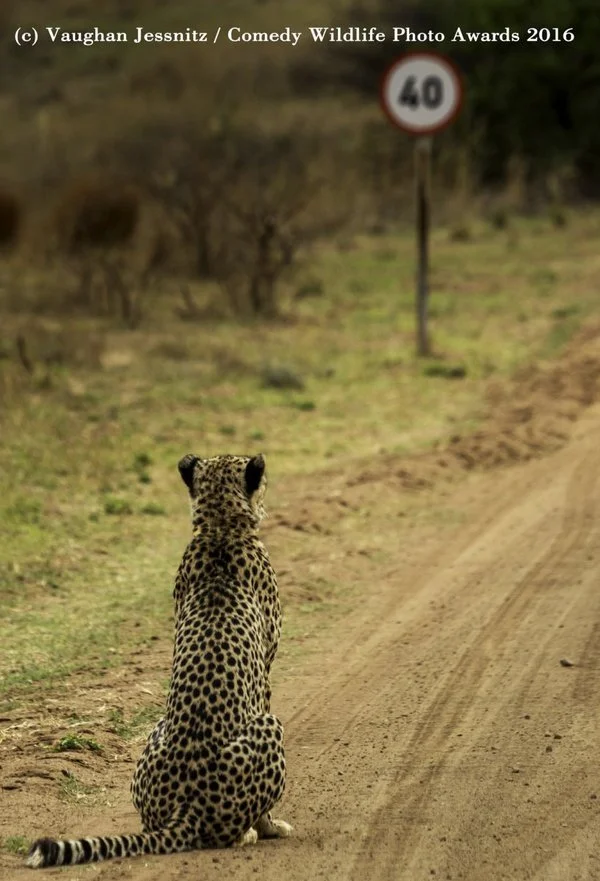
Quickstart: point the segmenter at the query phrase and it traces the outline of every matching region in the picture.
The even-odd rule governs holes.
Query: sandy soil
[[[295,488],[266,532],[275,559],[283,560],[282,593],[291,567],[318,563],[360,592],[361,602],[326,633],[312,638],[314,651],[289,657],[278,673],[273,703],[287,730],[288,790],[277,814],[295,825],[294,838],[235,851],[209,851],[47,871],[48,876],[103,879],[263,879],[267,881],[430,879],[571,881],[600,878],[598,826],[600,819],[600,507],[600,407],[586,409],[561,449],[505,467],[421,489],[420,515],[412,520],[404,498],[410,491],[379,473],[310,488],[310,480]],[[1,834],[98,834],[139,829],[127,785],[140,744],[105,735],[105,754],[44,752],[43,745],[56,737],[52,719],[87,709],[101,717],[102,707],[139,700],[168,675],[170,648],[166,639],[95,682],[74,676],[66,690],[40,695],[35,707],[6,712],[0,724],[8,733],[0,748]],[[57,798],[56,781],[70,769],[85,782],[105,787],[96,807]],[[0,856],[0,875],[9,881],[33,877],[17,856]],[[356,524],[361,510],[378,506],[360,533]],[[317,543],[301,551],[312,523]],[[97,733],[93,723],[82,730]]]

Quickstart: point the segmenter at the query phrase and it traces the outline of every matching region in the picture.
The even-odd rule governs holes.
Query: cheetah
[[[283,820],[272,819],[271,810],[280,799],[285,788],[285,760],[282,723],[271,713],[270,669],[276,653],[281,629],[281,611],[276,578],[266,549],[258,535],[258,526],[265,513],[263,505],[266,483],[264,456],[220,456],[202,459],[188,453],[177,466],[191,498],[192,536],[178,569],[174,591],[176,629],[171,680],[165,714],[150,735],[135,770],[131,786],[132,800],[142,819],[143,833],[67,840],[39,839],[31,847],[25,863],[33,868],[81,863],[146,854],[165,854],[209,847],[223,848],[255,843],[259,838],[281,838],[289,836],[293,828]]]

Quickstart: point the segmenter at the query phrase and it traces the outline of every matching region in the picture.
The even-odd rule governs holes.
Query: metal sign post
[[[392,123],[404,131],[416,136],[415,151],[417,268],[416,279],[417,355],[426,357],[431,351],[428,329],[428,302],[429,292],[428,273],[431,202],[430,195],[432,135],[449,125],[457,116],[462,105],[463,91],[459,72],[449,60],[436,53],[409,53],[393,63],[383,77],[381,88],[381,101],[384,111]]]
[[[430,136],[422,136],[415,141],[416,212],[417,238],[417,279],[416,302],[417,332],[417,352],[419,356],[428,356],[431,352],[428,330],[428,299],[429,293],[428,278],[430,204],[430,166],[432,142]]]

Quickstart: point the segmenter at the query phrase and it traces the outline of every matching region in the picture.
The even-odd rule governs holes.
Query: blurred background
[[[502,227],[509,212],[549,211],[560,224],[566,202],[594,198],[599,193],[600,25],[592,0],[481,0],[396,3],[386,0],[361,3],[225,2],[202,12],[186,0],[116,0],[99,7],[84,0],[4,2],[1,7],[3,39],[1,48],[0,239],[6,247],[28,247],[28,266],[56,260],[75,277],[74,283],[18,285],[2,295],[2,308],[71,309],[114,315],[133,327],[151,310],[149,289],[160,275],[191,282],[212,281],[219,285],[218,304],[233,314],[272,317],[278,310],[283,277],[307,246],[336,234],[381,233],[412,217],[411,142],[383,119],[376,98],[385,66],[404,51],[430,48],[447,53],[462,69],[467,86],[464,110],[455,124],[435,140],[436,220],[453,225],[457,238],[468,236],[469,215],[476,212]],[[230,42],[133,44],[136,26],[160,33],[193,27],[212,33],[218,25],[252,31],[277,31],[287,26],[304,33],[298,45]],[[396,26],[445,33],[445,42],[392,43],[312,42],[309,26],[377,26],[389,35]],[[52,43],[44,29],[49,26],[69,31],[127,31],[130,43]],[[465,31],[515,31],[519,42],[450,42],[457,25]],[[572,28],[572,41],[526,42],[527,27]],[[36,26],[41,38],[36,47],[18,46],[11,37],[16,27]],[[180,286],[180,309],[191,315],[198,306],[190,289]],[[130,248],[126,269],[117,248]]]
[[[599,356],[588,352],[598,303],[600,215],[594,201],[600,193],[600,20],[593,0],[464,0],[349,3],[229,0],[200,7],[189,0],[20,0],[2,0],[0,58],[0,572],[6,688],[71,670],[96,652],[99,666],[112,662],[122,640],[136,642],[153,632],[170,612],[169,584],[188,526],[176,464],[183,453],[265,452],[272,475],[271,503],[276,510],[300,478],[333,469],[343,479],[387,471],[398,458],[452,447],[461,468],[528,456],[565,438],[568,420],[594,397]],[[379,83],[388,64],[407,50],[429,49],[447,54],[462,70],[466,90],[462,115],[432,143],[431,356],[418,359],[414,342],[414,141],[389,123],[379,106]],[[339,587],[335,577],[300,565],[287,588],[286,601],[325,611]],[[298,44],[210,42],[216,27],[272,32],[289,27],[303,34]],[[312,42],[308,27],[376,27],[389,33],[385,43]],[[133,43],[137,27],[156,32],[195,29],[209,33],[209,43]],[[127,31],[129,43],[50,41],[47,26],[69,32]],[[466,31],[517,31],[520,41],[450,42],[457,26]],[[391,29],[444,32],[444,42],[392,43]],[[300,530],[320,529],[318,492],[308,506],[294,502]],[[573,40],[526,42],[528,27],[572,29]],[[348,537],[362,529],[371,503],[363,501],[349,517]],[[41,37],[36,46],[17,46],[14,29],[35,27]],[[426,484],[407,467],[401,481],[414,488]],[[279,555],[296,553],[287,532]],[[143,549],[144,565],[131,559],[131,545]],[[144,626],[122,629],[142,610]],[[565,357],[568,369],[542,366]]]

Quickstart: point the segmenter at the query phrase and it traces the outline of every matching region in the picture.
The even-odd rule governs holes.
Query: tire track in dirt
[[[458,587],[447,586],[448,573],[442,573],[441,583],[425,584],[433,596],[444,590],[457,591],[462,605],[458,622],[444,621],[447,643],[460,639],[470,647],[450,674],[438,669],[437,697],[407,743],[399,739],[394,755],[399,769],[390,774],[390,762],[384,763],[384,775],[373,773],[379,780],[372,798],[381,803],[366,833],[359,837],[352,849],[362,851],[351,877],[365,877],[377,867],[377,877],[386,878],[386,871],[397,877],[397,829],[390,827],[389,816],[418,816],[430,787],[443,769],[443,761],[434,767],[422,769],[428,755],[436,755],[465,713],[488,664],[489,655],[518,625],[540,586],[561,560],[568,559],[576,548],[585,546],[589,533],[589,512],[579,510],[580,492],[589,484],[588,471],[596,461],[594,454],[587,454],[570,480],[563,517],[568,530],[561,534],[561,518],[546,511],[548,490],[537,488],[538,505],[527,505],[527,515],[519,523],[517,503],[494,525],[494,517],[486,518],[483,541],[477,542],[474,556],[480,560],[467,577],[459,578]],[[414,633],[388,619],[390,610],[404,606],[401,596],[385,606],[385,620],[379,619],[345,657],[351,661],[345,671],[332,675],[329,685],[287,719],[289,754],[298,754],[294,759],[296,779],[302,779],[311,765],[310,786],[300,786],[301,794],[311,802],[317,815],[327,814],[327,803],[336,789],[335,780],[324,786],[325,798],[311,784],[320,777],[327,782],[331,764],[339,765],[340,745],[346,737],[352,739],[375,718],[384,719],[399,690],[396,682],[390,687],[390,670],[401,670],[407,653],[397,639],[397,629],[416,639],[421,619],[416,616]],[[488,619],[474,642],[463,633],[472,609],[471,601],[483,580],[498,568],[505,581],[509,580],[518,560],[525,560],[523,575],[507,588],[507,598],[492,596],[493,615],[489,618],[489,601],[486,606]],[[556,535],[547,551],[544,525],[551,518]],[[355,757],[347,757],[349,776],[360,773]],[[408,798],[405,789],[419,775],[417,793]],[[417,608],[423,615],[423,582],[417,588]],[[520,524],[520,534],[511,538],[510,522]],[[401,846],[405,854],[410,852],[410,835]],[[408,757],[415,771],[402,771]],[[500,546],[490,549],[489,532]],[[399,798],[392,794],[404,777]],[[560,485],[549,492],[560,497],[562,489]],[[386,851],[389,855],[389,867],[382,864]],[[547,485],[548,475],[544,472],[539,482]],[[449,677],[455,693],[447,692]],[[387,829],[389,848],[381,831]],[[503,557],[509,557],[509,565],[503,568]],[[537,533],[537,546],[532,540]]]
[[[389,671],[400,650],[398,637],[401,633],[405,645],[422,625],[423,600],[421,593],[428,588],[433,602],[441,596],[447,601],[450,593],[457,590],[461,596],[478,592],[491,562],[502,568],[502,560],[496,560],[496,554],[477,563],[466,578],[460,579],[458,588],[447,585],[446,570],[453,565],[460,569],[461,558],[471,547],[475,537],[469,536],[457,553],[456,547],[448,554],[444,553],[445,560],[428,561],[428,572],[415,582],[407,597],[400,589],[384,607],[376,619],[369,622],[357,636],[351,649],[347,650],[342,660],[346,668],[333,673],[326,684],[317,695],[287,718],[287,727],[292,733],[290,744],[300,737],[306,743],[306,732],[314,729],[323,734],[328,724],[335,725],[338,719],[343,719],[344,727],[338,730],[339,735],[361,716],[370,713],[369,707],[356,700],[357,682],[367,694],[369,703],[377,703],[376,697],[389,689]],[[523,554],[532,540],[531,533],[537,531],[544,514],[533,517],[516,542],[517,549]],[[356,708],[351,714],[334,712],[341,709],[341,703],[350,703]],[[493,517],[486,523],[483,531],[492,526]],[[325,718],[323,706],[329,707]],[[324,749],[332,747],[330,742]],[[477,535],[482,532],[478,526]]]
[[[583,863],[597,848],[598,807],[593,797],[597,787],[595,759],[600,748],[598,701],[578,707],[574,695],[580,679],[596,679],[594,672],[585,669],[579,651],[600,612],[596,570],[588,568],[572,593],[568,579],[561,590],[548,593],[532,617],[522,623],[517,633],[521,648],[509,662],[504,678],[488,670],[487,681],[495,700],[486,716],[474,712],[463,723],[463,748],[453,755],[446,751],[446,766],[430,790],[431,804],[423,808],[421,834],[412,840],[412,851],[406,851],[406,877],[419,877],[426,863],[453,875],[459,868],[464,878],[495,877],[554,879],[561,881],[599,877],[581,872]],[[562,670],[557,661],[564,653],[575,659],[576,667]],[[427,833],[426,828],[433,818],[446,843]],[[570,869],[552,875],[551,865],[568,865]],[[598,536],[593,530],[589,533],[588,548]],[[582,854],[580,843],[587,840],[588,853]],[[449,788],[449,780],[456,784],[456,793]]]
[[[414,561],[415,576],[409,588],[397,581],[406,577],[406,572],[397,566],[382,573],[378,577],[382,584],[398,585],[398,589],[387,589],[388,596],[379,602],[375,613],[366,618],[363,606],[354,617],[356,621],[344,621],[346,639],[340,655],[335,657],[335,668],[325,679],[325,683],[308,698],[301,692],[295,708],[286,717],[286,727],[289,732],[288,743],[293,744],[296,739],[306,743],[306,732],[317,731],[322,735],[327,722],[323,709],[325,705],[331,709],[326,713],[335,725],[335,718],[341,718],[345,725],[337,732],[339,736],[368,710],[355,699],[356,683],[359,675],[371,698],[377,694],[377,684],[387,682],[390,662],[389,654],[398,652],[396,627],[388,628],[392,617],[395,624],[399,614],[408,619],[411,597],[417,597],[417,615],[422,612],[419,594],[431,582],[432,574],[442,573],[461,560],[462,555],[471,551],[477,540],[505,518],[514,518],[515,488],[512,481],[508,481],[494,500],[494,505],[487,507],[475,524],[468,524],[449,547],[436,548],[436,554]],[[460,591],[477,590],[485,576],[489,562],[486,558],[473,570],[467,583],[460,582]],[[523,529],[518,549],[524,552],[530,539],[529,533],[539,528],[538,519],[534,517]],[[346,701],[357,707],[350,715],[343,713],[338,717],[331,703],[332,699],[337,704]],[[437,592],[446,594],[448,589],[446,584],[436,586]],[[534,481],[524,476],[526,488],[530,488]],[[324,752],[332,748],[333,740],[324,747]],[[409,634],[405,632],[404,637],[407,643]],[[380,691],[388,687],[383,684]]]
[[[361,850],[350,877],[357,880],[369,876],[383,879],[401,877],[402,867],[409,869],[411,854],[419,845],[422,830],[414,821],[425,814],[423,808],[440,776],[444,774],[449,755],[456,764],[457,758],[449,739],[464,722],[473,699],[481,694],[481,687],[490,659],[505,642],[524,629],[522,625],[534,616],[539,592],[547,589],[549,581],[556,581],[569,570],[574,554],[581,555],[598,536],[597,522],[598,506],[595,495],[600,454],[595,449],[585,455],[575,469],[569,483],[564,506],[563,527],[545,555],[533,565],[525,575],[517,581],[511,593],[463,652],[450,677],[445,680],[414,730],[404,750],[412,769],[405,771],[401,768],[387,783],[388,796],[377,810],[361,843]],[[544,650],[555,635],[555,629],[548,628],[548,632],[532,649],[531,659],[527,665],[527,679],[534,677],[545,659]],[[401,829],[389,821],[394,817],[411,818],[413,822]],[[511,702],[518,702],[518,690],[511,693]],[[496,713],[487,720],[487,727],[497,717]],[[482,734],[480,726],[474,729],[477,738]],[[463,741],[460,754],[469,749]],[[492,681],[499,679],[492,674]]]
[[[345,671],[332,675],[328,688],[321,690],[317,698],[287,719],[289,754],[300,753],[293,761],[292,779],[304,779],[310,766],[309,786],[300,786],[303,797],[310,801],[319,815],[327,814],[332,792],[340,791],[339,781],[329,779],[332,771],[339,774],[340,744],[346,737],[355,742],[369,736],[368,730],[373,719],[385,719],[391,705],[407,698],[395,679],[390,683],[390,670],[402,676],[408,651],[398,639],[398,632],[402,630],[405,644],[418,639],[423,613],[428,608],[420,594],[426,589],[433,597],[445,592],[457,592],[462,604],[458,622],[444,621],[448,643],[466,639],[464,631],[481,584],[492,566],[501,570],[508,589],[515,564],[512,559],[503,567],[502,555],[507,555],[507,537],[515,521],[520,527],[520,534],[511,539],[509,547],[516,557],[528,560],[524,567],[527,573],[538,555],[544,559],[536,566],[541,574],[556,556],[569,552],[571,539],[559,540],[551,555],[545,555],[545,537],[542,527],[548,516],[544,505],[530,507],[522,525],[515,513],[514,508],[505,512],[499,525],[493,523],[494,518],[486,518],[483,540],[476,543],[476,552],[467,546],[468,575],[459,572],[458,586],[448,585],[448,573],[434,569],[433,583],[430,571],[418,587],[412,632],[406,621],[389,620],[390,607],[402,608],[405,603],[401,595],[385,608],[385,616],[351,653],[352,661]],[[394,763],[383,760],[384,773],[372,768],[377,785],[369,804],[373,809],[373,796],[383,804],[372,822],[371,833],[354,840],[348,849],[364,851],[363,865],[360,860],[353,877],[363,877],[377,865],[377,877],[384,877],[380,860],[373,855],[384,851],[381,829],[390,828],[384,817],[390,813],[390,799],[382,794],[396,786],[400,772],[390,773]],[[508,604],[499,608],[480,638],[482,647],[501,619],[514,620],[528,600],[518,586],[509,597]],[[394,754],[395,763],[402,768],[408,754],[413,765],[411,750],[420,738],[426,738],[419,755],[424,756],[432,745],[425,720],[407,744],[399,738]],[[480,653],[475,660],[465,657],[453,677],[465,676],[471,664],[470,681],[475,681],[485,668],[485,655]],[[455,697],[452,714],[443,729],[442,740],[468,705],[469,693],[468,689]],[[354,756],[343,755],[349,777],[366,773]],[[432,726],[435,712],[442,712],[450,700],[440,687],[438,702],[430,712]],[[505,534],[497,549],[490,547],[488,532]],[[312,783],[320,778],[325,782],[322,793],[315,793]],[[391,848],[391,868],[395,870],[395,851]],[[541,533],[536,546],[531,544],[535,533]],[[470,565],[470,556],[477,557],[477,566]],[[548,492],[543,491],[540,496],[543,504]],[[395,831],[388,831],[395,844]],[[577,530],[575,526],[572,531],[576,542]],[[444,678],[443,668],[436,678]],[[502,594],[495,600],[501,605]],[[421,781],[422,793],[427,790]],[[404,619],[409,618],[404,608]]]

